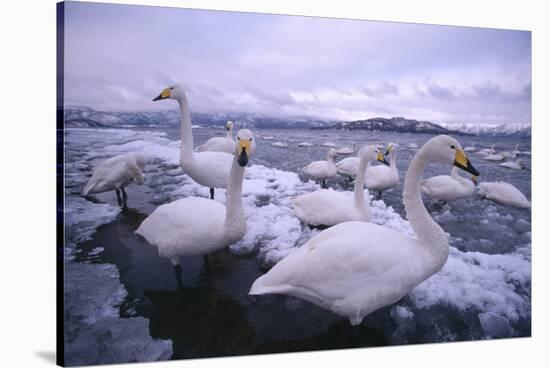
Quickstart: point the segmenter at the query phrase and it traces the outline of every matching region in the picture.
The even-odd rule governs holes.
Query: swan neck
[[[357,174],[354,186],[354,196],[355,204],[357,208],[365,213],[369,220],[371,216],[370,206],[366,202],[364,196],[364,187],[365,175],[370,163],[365,157],[361,157],[360,160]]]
[[[226,138],[228,141],[232,141],[232,128],[231,128],[227,130],[226,134]]]
[[[192,158],[193,146],[194,146],[191,122],[191,118],[188,103],[186,96],[183,96],[177,99],[180,107],[181,125],[181,150],[180,154],[182,159],[187,159]]]
[[[230,172],[229,180],[226,193],[226,219],[225,221],[226,229],[232,229],[241,225],[245,222],[244,212],[242,204],[242,187],[245,169],[238,164],[238,156],[233,154],[233,160]]]
[[[446,235],[442,228],[432,219],[425,207],[422,200],[420,190],[420,183],[422,179],[422,173],[429,162],[428,157],[428,151],[429,147],[425,146],[418,151],[410,164],[404,181],[403,200],[408,221],[409,221],[412,228],[418,239],[418,244],[429,252],[431,261],[433,261],[433,267],[438,269],[443,266],[448,256],[448,240]]]

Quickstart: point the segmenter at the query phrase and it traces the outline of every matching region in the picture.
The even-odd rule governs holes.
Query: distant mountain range
[[[99,111],[86,107],[66,107],[64,113],[65,128],[102,128],[125,127],[177,127],[180,123],[180,113],[176,110],[170,110],[139,112],[111,112]],[[283,118],[262,116],[257,114],[237,113],[191,113],[192,124],[207,127],[217,126],[222,127],[231,119],[239,127],[267,129],[273,128],[284,129],[307,129],[323,125],[328,122],[317,119],[297,117]]]
[[[348,122],[341,122],[303,117],[270,117],[248,113],[191,113],[193,125],[208,127],[223,127],[229,119],[234,121],[238,127],[269,129],[298,129],[361,130],[411,133],[506,136],[515,135],[531,137],[531,129],[530,125],[515,124],[498,125],[472,124],[448,124],[414,120],[401,117],[385,118],[380,117]],[[179,111],[173,110],[135,112],[123,112],[101,111],[95,110],[88,107],[73,106],[64,108],[64,122],[66,128],[124,128],[137,127],[146,128],[163,127],[176,128],[180,123]]]

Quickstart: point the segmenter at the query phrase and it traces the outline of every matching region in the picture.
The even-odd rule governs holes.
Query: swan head
[[[226,125],[226,130],[229,131],[233,128],[233,123],[232,121],[228,121]]]
[[[185,90],[183,86],[179,84],[175,84],[175,85],[170,86],[163,89],[161,93],[156,97],[152,100],[155,101],[167,99],[178,99],[185,98]]]
[[[386,156],[393,152],[399,145],[397,143],[389,142],[386,148],[385,154]]]
[[[479,172],[472,165],[459,142],[451,136],[445,135],[440,135],[433,138],[424,145],[428,151],[429,161],[434,162],[453,165],[475,176],[479,176]]]
[[[331,148],[328,152],[328,156],[332,159],[336,158],[338,155],[338,154],[334,148]]]
[[[143,170],[143,169],[146,165],[148,160],[146,156],[144,154],[140,153],[134,153],[135,160],[137,165]]]
[[[384,156],[383,151],[376,145],[368,145],[361,148],[360,153],[360,158],[368,161],[376,160],[388,166],[389,166],[389,164],[386,160]]]
[[[240,129],[237,134],[235,153],[238,158],[238,163],[241,167],[245,167],[247,164],[251,155],[254,153],[256,145],[253,134],[249,129]]]

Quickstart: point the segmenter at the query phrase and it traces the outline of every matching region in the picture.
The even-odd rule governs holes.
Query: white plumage
[[[523,167],[521,163],[522,162],[519,158],[518,160],[512,161],[507,161],[499,164],[499,166],[507,168],[516,170],[520,170],[524,168]]]
[[[344,222],[319,233],[277,264],[267,273],[254,282],[249,293],[254,295],[271,293],[286,294],[303,299],[348,318],[353,325],[359,324],[366,315],[384,306],[397,302],[414,287],[441,269],[447,260],[449,250],[447,236],[438,224],[431,218],[423,205],[420,194],[420,179],[425,166],[431,162],[459,165],[476,175],[480,175],[470,164],[457,141],[449,136],[438,136],[429,141],[418,151],[410,165],[406,176],[403,195],[406,212],[417,239],[410,238],[392,229],[366,222]]]
[[[197,148],[198,152],[210,151],[215,152],[223,152],[231,154],[234,152],[235,146],[235,142],[232,136],[233,121],[228,121],[226,125],[226,137],[214,137],[209,139],[204,143]]]
[[[142,171],[146,163],[145,156],[139,153],[133,152],[128,153],[115,156],[104,161],[95,169],[91,177],[82,191],[82,195],[95,194],[115,190],[120,203],[122,206],[122,201],[118,192],[119,189],[123,191],[124,201],[126,196],[124,189],[126,186],[133,182],[139,185],[143,184],[144,178]]]
[[[440,175],[421,181],[421,190],[423,194],[437,200],[448,201],[452,201],[473,196],[475,193],[475,179],[468,179],[461,176],[458,168],[454,167],[451,171],[451,175]]]
[[[338,192],[331,189],[323,189],[296,197],[292,201],[295,214],[302,222],[312,225],[332,226],[345,221],[370,221],[371,215],[369,200],[365,200],[363,191],[364,185],[364,180],[357,179],[354,186],[354,196],[353,198],[342,192]],[[366,170],[368,171],[369,162],[378,158],[383,160],[382,155],[377,156],[379,153],[375,146],[368,146],[363,148],[359,167],[360,177],[364,178],[364,174]]]
[[[357,157],[347,157],[340,161],[335,164],[338,174],[346,177],[352,179],[357,176],[358,167],[360,159]]]
[[[151,244],[157,247],[160,256],[170,259],[174,265],[179,265],[179,256],[186,256],[205,255],[220,250],[240,240],[246,232],[246,221],[241,199],[243,177],[246,164],[255,147],[251,133],[247,128],[239,131],[235,150],[236,154],[231,156],[232,160],[230,167],[231,174],[227,192],[226,205],[207,199],[195,197],[184,198],[159,207],[144,220],[136,231],[137,234],[143,237]]]
[[[181,113],[181,136],[180,163],[183,170],[186,174],[199,184],[210,188],[210,197],[214,198],[214,188],[226,188],[229,177],[229,172],[233,158],[230,153],[205,151],[201,152],[193,152],[193,137],[190,112],[186,95],[183,87],[177,85],[164,89],[153,101],[168,99],[173,99],[177,101],[180,107]]]
[[[497,182],[483,182],[479,184],[478,193],[483,197],[493,201],[504,205],[508,205],[521,208],[530,208],[531,204],[530,202],[521,191],[511,184],[503,181]]]
[[[399,175],[396,163],[396,149],[397,145],[389,142],[387,149],[390,159],[390,165],[379,165],[371,167],[367,170],[365,179],[366,187],[372,191],[377,191],[380,193],[386,190],[394,187],[399,184]]]
[[[334,160],[337,155],[335,149],[330,149],[327,154],[327,160],[316,161],[312,162],[303,168],[303,172],[307,175],[314,178],[318,180],[323,180],[323,186],[326,179],[335,177],[337,173],[335,164]]]

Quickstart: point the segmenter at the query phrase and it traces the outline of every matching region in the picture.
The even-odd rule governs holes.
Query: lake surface
[[[65,166],[66,196],[78,196],[93,167],[108,157],[131,150],[141,150],[155,157],[145,170],[145,184],[128,186],[128,207],[96,227],[92,237],[76,244],[75,262],[114,264],[118,268],[121,282],[129,293],[120,307],[121,317],[142,316],[149,319],[151,337],[173,340],[173,359],[264,353],[484,339],[494,337],[531,336],[530,290],[531,250],[530,210],[507,207],[476,197],[457,201],[443,207],[426,203],[432,215],[450,235],[451,252],[447,266],[394,305],[383,308],[366,317],[360,326],[352,328],[347,320],[304,301],[287,296],[271,295],[251,297],[247,295],[251,284],[274,264],[317,232],[301,225],[294,217],[287,197],[317,189],[318,185],[299,174],[301,168],[312,161],[325,159],[328,148],[319,145],[324,142],[333,142],[339,147],[355,144],[356,149],[370,142],[397,143],[397,164],[401,180],[399,186],[384,193],[382,199],[374,204],[381,215],[379,221],[407,231],[401,193],[406,170],[416,150],[407,148],[408,143],[424,144],[432,135],[411,134],[297,130],[256,130],[258,146],[247,172],[248,188],[245,180],[244,203],[248,219],[249,234],[237,245],[210,256],[207,264],[202,257],[181,257],[184,289],[178,290],[172,265],[168,260],[159,257],[156,248],[134,234],[141,222],[158,206],[189,195],[207,196],[207,189],[198,186],[182,173],[177,163],[179,131],[99,130],[66,131]],[[497,150],[511,151],[518,142],[525,169],[517,171],[503,168],[473,153],[468,156],[480,173],[480,181],[507,181],[531,198],[531,148],[529,139],[457,137],[464,147],[476,141],[479,150],[497,143]],[[194,129],[195,146],[211,137],[225,135],[224,129]],[[112,192],[95,195],[94,203],[116,207],[116,195]],[[329,186],[339,190],[353,190],[347,178],[328,180]],[[426,170],[425,177],[448,173],[451,168],[433,165]],[[270,146],[275,141],[287,142],[288,148]],[[313,147],[297,147],[302,140],[313,143]],[[223,191],[217,191],[216,200],[224,201]],[[263,140],[264,136],[273,136],[274,140]]]

